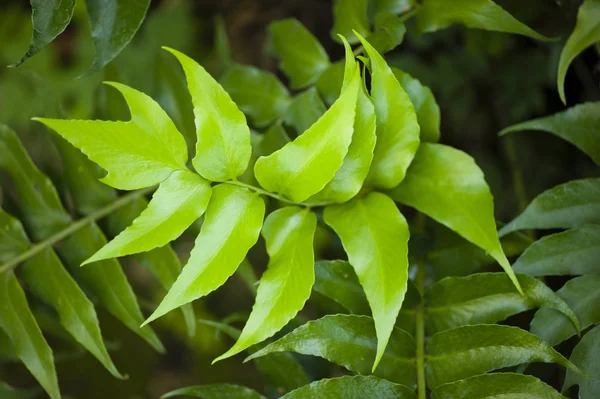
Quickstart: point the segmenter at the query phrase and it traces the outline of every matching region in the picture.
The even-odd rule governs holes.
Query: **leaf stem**
[[[416,355],[417,387],[418,399],[426,399],[425,356],[425,319],[424,315],[425,311],[424,297],[425,283],[425,258],[421,257],[418,262],[417,267],[416,284],[421,296],[419,304],[416,310]],[[417,231],[424,232],[425,217],[419,212],[417,222]]]
[[[98,220],[110,214],[120,208],[130,203],[140,197],[150,193],[155,189],[152,187],[129,193],[119,198],[113,202],[97,210],[85,217],[76,221],[43,241],[33,244],[29,249],[4,264],[0,265],[0,273],[6,272],[19,264],[35,255],[47,247],[53,245],[94,221]]]
[[[291,200],[285,198],[279,195],[265,190],[258,187],[235,180],[229,180],[222,183],[224,183],[246,188],[255,192],[259,194],[271,197],[285,203],[297,206],[301,206],[309,208],[320,206],[325,206],[330,204],[329,202],[315,203],[295,202]]]

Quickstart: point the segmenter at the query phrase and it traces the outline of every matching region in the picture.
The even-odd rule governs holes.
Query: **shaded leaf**
[[[291,352],[322,357],[351,371],[366,375],[370,374],[377,350],[377,341],[372,318],[366,316],[348,315],[327,315],[317,320],[310,321],[281,338],[249,356],[247,360],[279,352]],[[412,336],[408,333],[398,328],[394,328],[387,347],[375,374],[382,378],[411,387],[416,385],[415,362],[416,345]]]
[[[563,391],[573,385],[579,385],[579,398],[584,399],[592,399],[597,398],[600,394],[600,365],[598,361],[600,357],[600,327],[597,326],[585,335],[573,350],[570,360],[582,370],[591,377],[583,376],[568,369],[563,387]]]
[[[201,231],[196,240],[188,261],[183,270],[159,306],[144,324],[148,323],[176,308],[208,294],[223,284],[235,271],[245,257],[248,250],[256,243],[263,221],[265,207],[263,199],[246,189],[227,184],[222,184],[214,187]]]
[[[267,382],[278,394],[296,389],[302,386],[310,383],[310,379],[302,366],[296,357],[290,353],[276,353],[269,356],[255,359],[254,362],[256,368],[265,378]],[[251,353],[254,349],[253,347],[249,352]]]
[[[296,207],[284,207],[272,213],[266,218],[262,231],[269,257],[269,262],[267,268],[260,281],[254,306],[249,318],[239,338],[233,347],[224,354],[218,357],[215,362],[232,356],[257,343],[261,342],[274,334],[286,325],[303,307],[310,294],[314,279],[314,264],[313,241],[317,220],[315,215],[309,210]]]
[[[0,381],[0,396],[4,399],[33,399],[38,396],[39,396],[39,392],[35,389],[16,389],[5,383]]]
[[[557,363],[569,369],[579,371],[576,367],[544,341],[528,332],[515,327],[500,325],[475,325],[459,327],[441,332],[431,337],[427,344],[429,362],[425,365],[429,389],[434,389],[440,385],[466,378],[497,369],[532,362]]]
[[[545,191],[536,197],[519,216],[499,230],[499,235],[503,236],[513,231],[527,229],[541,229],[572,228],[588,223],[600,223],[600,179],[596,178],[573,180]]]
[[[7,213],[0,207],[0,262],[5,262],[9,261],[18,255],[26,251],[29,246],[29,240],[20,221]]]
[[[382,357],[402,304],[407,288],[408,270],[407,245],[409,234],[407,222],[390,198],[377,192],[372,192],[363,197],[357,198],[345,204],[325,207],[324,220],[340,237],[350,263],[354,268],[368,300],[374,318],[378,341],[377,354],[373,368],[377,366]]]
[[[366,315],[370,314],[369,306],[365,294],[351,265],[345,261],[335,260],[337,261],[320,261],[315,263],[315,283],[312,289],[332,299],[352,313],[362,315]]]
[[[344,36],[350,44],[355,44],[360,41],[353,33],[353,29],[363,36],[367,36],[370,32],[369,21],[367,15],[367,0],[335,0],[333,7],[333,26],[330,34],[333,39],[340,42],[338,35]]]
[[[319,42],[317,38],[309,31],[296,19],[282,19],[268,25],[267,50],[279,60],[279,67],[286,75],[290,80],[291,87],[295,89],[307,86],[315,82],[321,74],[329,65],[329,58],[325,50]]]
[[[321,74],[315,84],[315,86],[323,98],[326,104],[331,105],[339,96],[341,91],[344,74],[344,61],[338,61],[329,65]]]
[[[445,145],[422,143],[403,183],[393,190],[390,194],[394,200],[413,207],[453,230],[466,239],[488,252],[502,267],[520,291],[519,284],[505,255],[496,232],[492,195],[482,172],[473,159],[464,152]]]
[[[432,399],[499,399],[514,398],[543,399],[566,399],[562,395],[553,388],[540,380],[532,376],[513,373],[495,373],[493,374],[484,374],[442,385],[435,389],[432,394]]]
[[[375,15],[375,28],[373,33],[367,36],[367,41],[380,53],[385,53],[394,49],[403,42],[406,29],[402,19],[393,13],[389,12],[381,12]]]
[[[266,398],[257,392],[249,388],[243,386],[232,384],[213,384],[211,385],[205,385],[193,386],[177,389],[161,396],[162,399],[164,399],[179,396],[186,396],[207,399],[264,399]]]
[[[284,116],[284,123],[293,127],[298,135],[302,134],[312,126],[326,111],[326,107],[320,97],[316,88],[310,86],[310,88],[295,96],[291,102]]]
[[[417,397],[412,390],[405,386],[397,384],[372,376],[345,376],[340,378],[325,379],[317,381],[284,395],[281,399],[311,399],[315,398],[326,399],[336,399],[340,398],[349,399],[413,399]]]
[[[415,0],[373,0],[373,6],[376,12],[390,12],[396,14],[404,13],[408,11],[415,6],[416,2]]]

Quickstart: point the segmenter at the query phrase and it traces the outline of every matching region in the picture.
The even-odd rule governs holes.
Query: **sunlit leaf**
[[[372,399],[416,399],[415,393],[408,387],[390,382],[373,376],[345,376],[337,378],[319,380],[289,393],[281,397],[281,399],[312,399],[316,398],[325,399],[364,399],[368,397]]]
[[[567,371],[563,387],[563,391],[573,385],[579,385],[579,397],[582,399],[592,399],[597,398],[600,394],[600,365],[598,361],[600,357],[600,327],[598,325],[584,336],[574,349],[571,355],[570,360],[589,376],[583,376],[570,370]]]

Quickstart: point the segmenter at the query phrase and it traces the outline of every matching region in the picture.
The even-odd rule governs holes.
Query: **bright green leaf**
[[[340,43],[341,39],[336,35],[341,35],[345,37],[351,45],[359,42],[359,40],[353,33],[353,29],[363,36],[367,36],[370,32],[369,21],[367,15],[367,0],[335,0],[333,7],[333,27],[330,33],[332,38]]]
[[[274,74],[259,69],[251,66],[241,65],[234,65],[226,71],[219,81],[223,87],[243,112],[248,115],[254,124],[259,127],[267,126],[286,111],[291,100],[290,95],[287,89]]]
[[[574,106],[566,110],[553,115],[524,122],[503,129],[500,133],[501,135],[513,132],[528,130],[536,130],[549,132],[571,143],[591,157],[598,164],[600,164],[600,102],[589,102]],[[600,5],[599,8],[599,19],[600,17]]]
[[[316,82],[315,86],[323,98],[326,104],[330,105],[333,104],[340,94],[341,90],[345,67],[343,61],[338,61],[331,64],[325,69]]]
[[[422,142],[430,142],[434,143],[439,141],[440,135],[440,109],[434,96],[430,88],[421,84],[421,82],[408,74],[396,68],[391,68],[396,78],[408,95],[415,109],[420,130],[420,138]]]
[[[512,398],[517,399],[521,398],[534,399],[567,399],[550,386],[535,377],[527,375],[512,373],[495,373],[493,374],[484,374],[442,385],[435,389],[432,394],[432,399],[505,399]]]
[[[403,183],[390,193],[394,200],[413,207],[453,230],[469,241],[487,251],[502,267],[520,291],[519,284],[505,255],[497,235],[493,207],[493,199],[483,174],[472,158],[462,151],[443,145],[422,143]]]
[[[566,104],[566,99],[564,91],[564,83],[567,71],[574,58],[584,50],[595,43],[600,41],[600,1],[596,0],[585,0],[580,7],[577,16],[577,21],[574,30],[569,37],[560,56],[557,79],[558,88],[561,100]]]
[[[328,315],[322,318],[307,323],[248,357],[248,360],[279,352],[291,352],[322,357],[351,371],[366,375],[370,374],[377,349],[377,340],[373,326],[373,321],[370,317],[353,315]],[[375,375],[385,379],[411,387],[416,385],[415,358],[416,345],[412,336],[408,333],[398,328],[394,328],[387,347]]]
[[[378,341],[377,354],[373,368],[377,366],[383,355],[389,338],[392,332],[407,289],[408,269],[408,245],[409,232],[406,220],[389,197],[376,192],[371,192],[365,196],[341,205],[325,207],[324,220],[340,237],[350,263],[354,268],[366,295],[373,314]]]
[[[287,324],[303,307],[310,295],[312,286],[314,282],[314,264],[313,239],[317,221],[316,216],[309,210],[296,207],[284,207],[270,214],[265,221],[262,231],[269,257],[269,262],[267,268],[260,281],[254,306],[249,318],[239,338],[233,347],[215,360],[215,362],[232,356],[255,344],[263,341],[277,332]]]
[[[501,237],[513,231],[527,229],[543,229],[572,228],[588,223],[600,223],[600,179],[596,178],[573,180],[545,191],[536,197],[519,216],[500,229],[499,233]]]
[[[571,309],[564,300],[539,280],[523,275],[517,276],[524,293],[524,296],[518,292],[506,274],[502,273],[479,273],[464,277],[448,277],[432,285],[426,294],[428,328],[432,334],[448,329],[469,324],[492,324],[503,320],[510,316],[535,308],[547,307],[555,309],[567,316],[572,328],[579,329],[579,321]]]
[[[429,389],[434,389],[440,385],[470,377],[493,370],[531,362],[557,363],[567,368],[580,372],[577,368],[548,344],[539,338],[527,332],[516,327],[500,325],[475,325],[459,327],[441,332],[431,337],[427,344],[429,362],[425,365]]]
[[[184,139],[164,110],[149,96],[119,83],[107,83],[120,91],[128,103],[132,118],[129,122],[122,122],[87,120],[65,120],[41,118],[33,118],[51,128],[94,161],[108,171],[108,175],[101,180],[105,183],[119,189],[130,190],[152,186],[163,181],[175,170],[184,169],[187,158],[187,148]]]
[[[211,385],[205,385],[193,386],[177,389],[161,396],[161,399],[171,398],[178,396],[187,396],[205,399],[264,399],[266,398],[257,392],[249,388],[243,386],[232,384],[213,384]]]
[[[571,355],[570,360],[592,378],[575,373],[571,370],[567,370],[564,384],[563,391],[573,385],[579,385],[579,398],[584,399],[593,399],[600,396],[600,364],[598,360],[600,357],[600,328],[598,325],[584,336],[574,349]]]
[[[296,19],[284,19],[271,23],[268,27],[267,47],[270,53],[279,59],[279,67],[286,75],[290,80],[291,87],[295,89],[307,86],[315,82],[321,74],[329,65],[329,58],[325,50],[314,35],[309,31]]]
[[[552,40],[542,35],[541,35],[516,19],[500,6],[491,0],[455,0],[450,8],[445,0],[424,0],[420,9],[417,15],[417,29],[422,32],[432,32],[446,28],[453,24],[461,24],[470,28],[511,33],[523,35],[539,40]]]
[[[284,116],[284,123],[293,127],[298,135],[302,134],[312,126],[326,111],[326,107],[320,97],[316,88],[312,87],[294,97]]]
[[[557,295],[561,296],[577,316],[581,324],[581,330],[585,329],[592,325],[600,323],[600,276],[584,276],[570,279],[562,288],[557,291]],[[568,318],[552,309],[540,309],[535,315],[531,322],[530,331],[544,340],[554,346],[570,338],[578,333]]]
[[[145,17],[150,4],[150,0],[137,0],[134,2],[127,0],[85,0],[86,7],[89,19],[92,38],[96,54],[92,65],[88,73],[90,73],[102,68],[117,56],[131,40],[138,30],[142,23]]]
[[[410,388],[371,376],[343,376],[343,377],[319,380],[289,393],[281,397],[281,399],[337,399],[341,398],[348,399],[364,399],[367,397],[371,399],[414,399],[417,397]]]
[[[174,55],[181,64],[186,76],[193,103],[197,135],[196,154],[192,162],[195,168],[201,176],[210,181],[223,181],[234,179],[244,173],[248,165],[252,151],[250,141],[250,134],[244,115],[219,83],[212,78],[205,69],[192,59],[179,51],[165,47],[165,49]]]
[[[315,282],[313,290],[329,297],[352,313],[362,315],[369,315],[370,311],[368,302],[356,275],[349,262],[339,261],[320,261],[315,264]]]
[[[47,392],[52,399],[61,399],[60,395],[52,351],[48,345],[28,306],[26,297],[13,272],[11,270],[0,273],[0,304],[0,327],[9,337],[19,358]]]
[[[202,216],[209,202],[211,191],[210,184],[195,173],[185,170],[173,172],[158,188],[145,211],[125,230],[83,263],[83,265],[100,260],[123,256],[151,250],[158,247],[162,247],[178,237],[195,221]]]
[[[397,186],[404,179],[406,171],[414,157],[419,145],[419,126],[414,108],[407,94],[382,56],[363,38],[359,37],[369,57],[372,77],[371,82],[371,96],[374,103],[377,120],[377,139],[371,169],[366,183],[379,187],[390,189]]]
[[[176,308],[208,294],[223,284],[235,271],[245,257],[249,249],[256,243],[263,221],[265,207],[263,199],[246,189],[227,184],[222,184],[214,187],[201,231],[197,238],[189,259],[182,272],[154,313],[148,318],[144,324],[148,323]]]

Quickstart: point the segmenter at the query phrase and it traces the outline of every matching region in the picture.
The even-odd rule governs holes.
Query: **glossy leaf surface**
[[[366,315],[370,314],[369,305],[364,292],[352,267],[348,262],[336,260],[337,261],[320,261],[315,264],[315,283],[312,289],[330,298],[354,314],[362,315]]]
[[[563,391],[567,388],[575,384],[579,385],[579,397],[583,399],[592,399],[600,395],[600,364],[597,362],[600,357],[600,327],[597,326],[584,336],[574,349],[570,358],[570,360],[582,370],[591,377],[581,375],[567,369]]]
[[[414,399],[416,397],[413,391],[407,387],[397,384],[372,376],[346,376],[337,378],[319,380],[282,396],[282,399],[311,399],[315,398],[326,399],[336,399],[340,398],[349,399]]]

